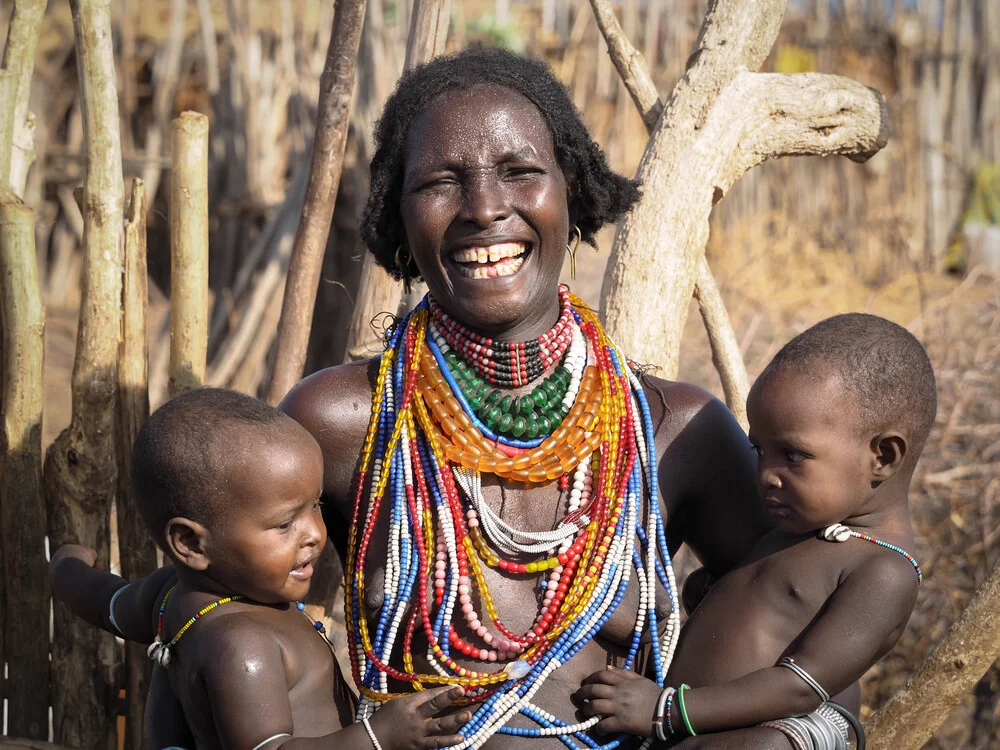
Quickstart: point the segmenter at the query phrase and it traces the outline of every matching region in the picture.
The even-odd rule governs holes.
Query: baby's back
[[[285,610],[250,604],[232,603],[206,622],[199,621],[175,648],[169,673],[172,688],[180,703],[199,748],[219,748],[219,725],[249,723],[243,707],[256,704],[261,712],[286,717],[279,721],[292,728],[296,737],[318,737],[337,731],[353,721],[352,708],[343,678],[324,639],[293,606]],[[270,692],[264,683],[280,678],[287,687],[288,706],[277,706],[266,695]],[[260,702],[252,699],[259,684]]]
[[[717,582],[685,623],[666,684],[687,683],[694,687],[724,683],[763,668],[774,666],[780,657],[817,615],[847,572],[877,550],[858,548],[860,542],[837,544],[810,537],[791,537],[778,529],[763,537],[747,560]]]

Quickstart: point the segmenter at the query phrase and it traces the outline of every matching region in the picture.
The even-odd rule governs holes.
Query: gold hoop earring
[[[571,275],[571,279],[575,280],[576,272],[576,254],[582,241],[582,233],[578,226],[574,225],[574,231],[575,237],[573,241],[567,244],[567,251],[570,257]]]
[[[404,251],[404,247],[400,243],[395,253],[395,264],[401,276],[405,294],[409,294],[411,290],[411,281],[408,272],[408,268],[410,259],[408,251]],[[403,259],[405,252],[405,260]]]

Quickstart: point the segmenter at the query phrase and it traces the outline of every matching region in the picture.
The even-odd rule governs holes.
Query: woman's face
[[[566,179],[555,155],[551,132],[537,108],[520,94],[500,86],[484,85],[448,92],[435,99],[412,123],[407,137],[401,208],[407,247],[435,299],[450,315],[474,329],[508,340],[521,340],[539,335],[553,325],[559,313],[556,289],[568,238],[568,200]]]

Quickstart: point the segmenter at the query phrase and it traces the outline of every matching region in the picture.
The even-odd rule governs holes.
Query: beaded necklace
[[[357,718],[366,719],[381,703],[402,694],[389,692],[389,678],[420,690],[432,684],[463,684],[475,711],[456,749],[478,748],[497,732],[525,736],[555,736],[569,747],[618,747],[625,735],[600,745],[585,733],[598,719],[571,725],[532,705],[533,696],[552,672],[582,649],[614,614],[634,576],[641,600],[624,668],[633,668],[644,632],[658,632],[656,601],[658,580],[670,596],[671,612],[662,636],[652,642],[654,677],[661,687],[676,645],[679,623],[676,589],[658,498],[653,421],[642,387],[592,311],[560,286],[562,313],[554,328],[534,342],[498,344],[466,330],[426,298],[396,328],[380,361],[369,427],[361,452],[354,516],[349,531],[345,609],[352,670],[362,695]],[[526,532],[505,524],[482,500],[481,474],[533,485],[558,480],[569,498],[565,517],[549,532]],[[558,422],[547,424],[536,415],[536,434],[491,429],[489,414],[477,415],[489,398],[505,400],[485,384],[529,386],[554,365],[569,373],[564,394],[542,385],[547,407],[557,394]],[[539,613],[527,632],[515,632],[502,621],[484,574],[484,567],[496,567],[516,576],[541,576]],[[366,596],[365,570],[373,532],[380,518],[388,519],[383,598],[373,633],[362,611]],[[426,637],[429,672],[419,673],[414,669],[413,636],[418,626]],[[506,723],[518,713],[533,720],[537,728],[510,728]],[[453,653],[484,663],[482,668],[465,667],[453,660]],[[402,640],[402,669],[388,664]],[[474,368],[482,383],[454,372]],[[472,635],[458,635],[459,623]]]
[[[175,584],[167,592],[161,601],[157,618],[157,631],[154,640],[147,649],[147,656],[156,663],[165,668],[169,666],[171,659],[171,649],[194,624],[203,616],[217,607],[232,602],[245,601],[246,597],[239,595],[234,595],[218,599],[205,606],[188,619],[169,642],[165,642],[163,637],[165,611],[169,600],[175,589]],[[309,618],[315,630],[326,639],[326,629],[321,621]],[[295,602],[296,610],[305,614],[305,605],[301,602]]]
[[[909,553],[901,547],[864,533],[853,530],[845,525],[838,523],[828,526],[819,533],[819,537],[828,541],[843,542],[853,537],[860,539],[897,553],[906,559],[915,570],[918,580],[918,586],[922,585],[923,577],[922,571],[916,559]]]

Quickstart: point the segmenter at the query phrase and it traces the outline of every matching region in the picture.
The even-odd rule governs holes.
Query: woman
[[[378,262],[398,279],[424,278],[431,302],[399,326],[388,357],[324,370],[303,380],[281,406],[315,435],[325,452],[328,525],[332,530],[353,522],[348,571],[352,647],[366,649],[352,664],[372,700],[410,688],[398,677],[409,659],[416,674],[484,677],[536,654],[562,646],[573,658],[521,679],[537,690],[506,723],[505,735],[488,721],[472,734],[489,748],[555,748],[559,739],[523,737],[552,724],[537,708],[571,724],[574,720],[570,696],[585,675],[608,664],[634,663],[633,632],[653,617],[666,624],[671,610],[669,592],[657,585],[655,610],[639,613],[647,591],[638,581],[606,591],[608,615],[594,633],[556,636],[541,607],[572,628],[573,614],[558,610],[568,599],[539,596],[539,584],[566,575],[569,594],[587,573],[567,570],[574,552],[586,549],[587,526],[574,513],[569,475],[580,494],[601,496],[600,483],[623,486],[637,464],[602,468],[601,458],[643,444],[641,419],[590,430],[594,452],[579,451],[553,471],[526,475],[539,456],[504,468],[504,455],[520,455],[574,420],[563,409],[575,378],[552,376],[570,338],[567,360],[582,349],[593,366],[602,336],[583,306],[568,307],[557,283],[568,241],[592,242],[599,227],[622,216],[638,197],[634,184],[610,170],[563,89],[544,65],[497,49],[476,49],[434,61],[404,76],[387,104],[377,132],[371,191],[361,231]],[[769,525],[754,499],[753,463],[745,435],[725,407],[699,388],[645,376],[634,406],[645,396],[655,448],[641,476],[658,469],[658,502],[638,487],[621,507],[638,501],[639,525],[659,511],[671,549],[686,541],[709,570],[720,574],[737,563]],[[436,581],[437,600],[423,591],[428,618],[410,622],[420,596],[416,547],[428,546],[438,554],[423,563]],[[628,409],[629,397],[616,393],[613,360],[600,371],[605,408]],[[421,531],[421,520],[407,528],[407,509],[423,520],[406,492],[424,501],[436,521],[424,540],[404,539]],[[448,549],[443,528],[465,522],[469,543]],[[493,433],[494,445],[458,456],[470,433],[473,439]],[[516,687],[471,681],[470,686],[507,693],[516,704]],[[446,410],[448,379],[466,418]],[[493,624],[483,610],[487,594],[496,608]],[[483,341],[528,343],[512,351]],[[453,449],[432,459],[434,440]],[[607,558],[594,566],[593,579],[608,572]],[[608,538],[633,538],[620,527],[608,532]],[[369,430],[373,403],[381,416]],[[442,509],[450,492],[458,508]],[[635,554],[649,554],[640,541]],[[661,567],[670,560],[660,548]],[[372,461],[384,459],[382,474]]]
[[[396,327],[384,357],[324,370],[305,379],[288,394],[281,407],[314,434],[325,454],[325,520],[346,564],[349,633],[355,679],[363,684],[362,716],[380,699],[434,681],[457,681],[480,693],[476,717],[465,733],[471,744],[496,750],[563,747],[558,734],[575,732],[577,747],[590,727],[577,725],[570,697],[585,676],[607,665],[639,669],[647,652],[647,674],[662,677],[677,627],[676,602],[660,581],[670,581],[669,552],[687,542],[710,573],[722,574],[738,562],[770,525],[754,497],[754,468],[747,438],[726,408],[700,388],[650,377],[630,378],[623,355],[605,337],[593,313],[557,285],[565,253],[626,212],[639,196],[635,184],[610,170],[564,90],[545,65],[501,50],[475,48],[404,74],[380,121],[362,235],[379,263],[397,278],[425,280],[430,299]],[[687,740],[684,747],[789,747],[774,729]]]

